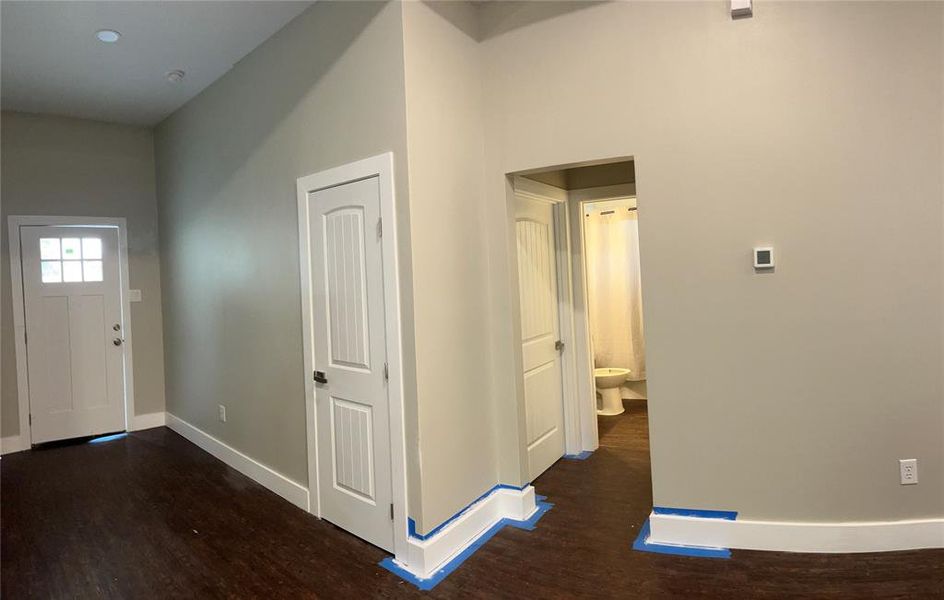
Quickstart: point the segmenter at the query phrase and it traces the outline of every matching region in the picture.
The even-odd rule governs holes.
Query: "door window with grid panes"
[[[101,237],[42,237],[40,241],[41,279],[44,283],[103,282],[102,246]]]

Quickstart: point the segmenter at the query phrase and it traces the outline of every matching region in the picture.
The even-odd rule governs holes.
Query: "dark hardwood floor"
[[[506,527],[435,589],[424,594],[376,565],[385,553],[301,511],[215,459],[166,428],[144,431],[110,442],[56,447],[5,456],[0,463],[0,544],[0,589],[4,598],[301,598],[380,598],[428,596],[446,598],[944,598],[944,550],[852,555],[812,555],[734,551],[731,560],[679,557],[631,551],[630,546],[651,506],[645,403],[634,403],[624,415],[600,420],[601,448],[586,461],[561,460],[534,483],[555,505],[532,532]]]

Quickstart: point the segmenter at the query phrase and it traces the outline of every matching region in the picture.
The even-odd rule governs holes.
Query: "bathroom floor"
[[[631,545],[651,508],[646,402],[630,400],[623,416],[600,418],[600,448],[585,460],[562,459],[533,483],[555,505],[531,532],[505,527],[432,591],[424,594],[377,565],[386,553],[297,508],[233,470],[167,428],[148,429],[108,443],[68,445],[7,455],[2,458],[0,593],[5,598],[140,598],[163,597],[210,598],[526,598],[831,598],[944,598],[944,550],[848,555],[814,555],[734,551],[731,560],[671,556],[632,551]]]

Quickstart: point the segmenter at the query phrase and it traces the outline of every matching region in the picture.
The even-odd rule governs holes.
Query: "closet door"
[[[378,176],[309,192],[308,200],[312,294],[312,312],[315,395],[317,422],[317,455],[321,514],[323,518],[383,549],[393,552],[393,536],[389,417],[386,371],[386,351],[382,251],[380,231],[380,194]]]

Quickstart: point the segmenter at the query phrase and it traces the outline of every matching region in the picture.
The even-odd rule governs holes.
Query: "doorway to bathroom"
[[[590,333],[594,380],[597,393],[597,414],[602,417],[616,416],[625,412],[624,401],[647,399],[646,366],[638,224],[638,209],[635,194],[622,197],[582,201],[581,206],[584,267],[587,297],[587,315]]]
[[[638,218],[634,159],[622,159],[521,172],[510,175],[513,198],[509,206],[513,219],[517,258],[519,358],[519,401],[522,408],[522,426],[528,473],[532,481],[559,458],[583,458],[615,439],[607,433],[648,425],[648,400]],[[648,461],[648,442],[644,449]]]

